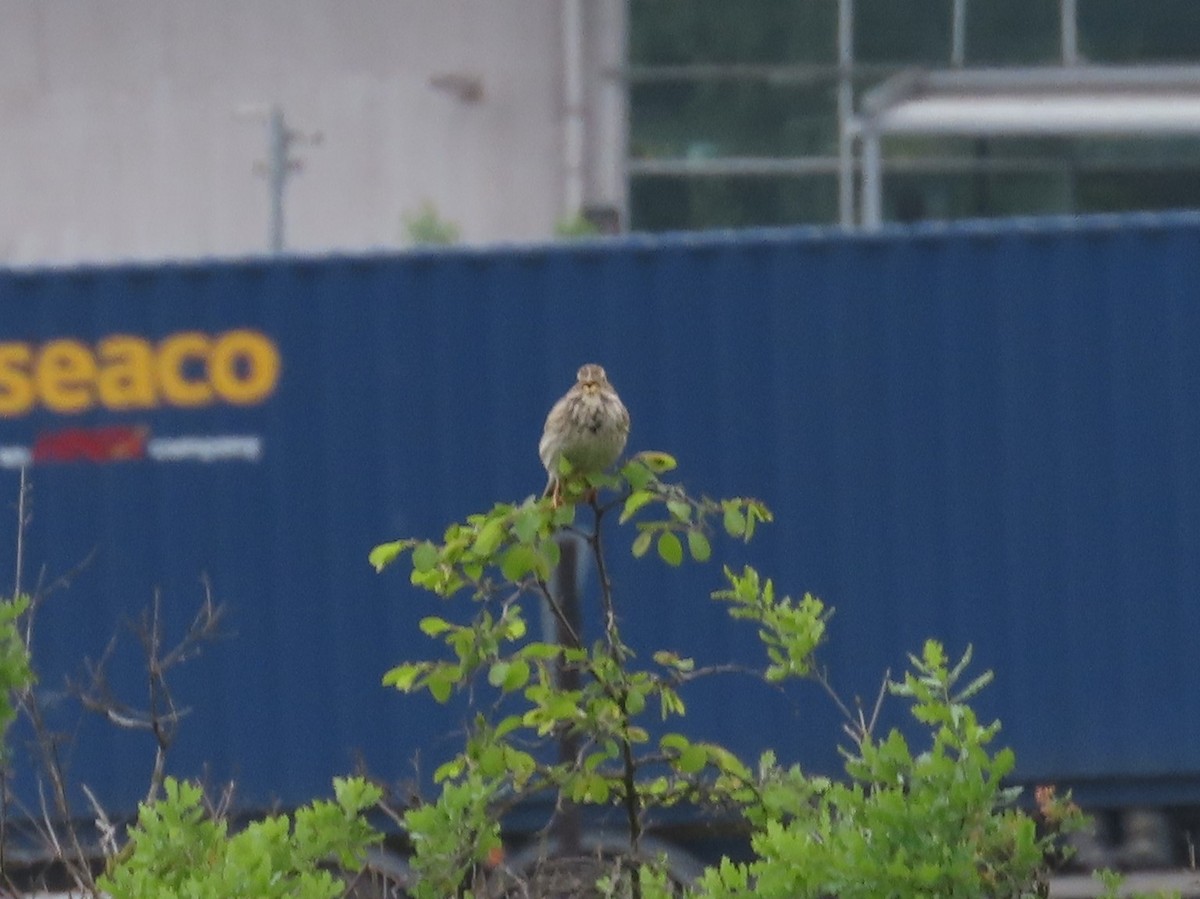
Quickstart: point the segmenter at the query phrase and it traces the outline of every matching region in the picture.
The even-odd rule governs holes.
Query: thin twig
[[[34,737],[41,759],[41,766],[52,790],[53,806],[57,820],[67,823],[66,833],[70,846],[70,857],[64,849],[55,830],[45,795],[45,782],[39,781],[39,799],[46,826],[43,836],[52,848],[55,858],[63,862],[76,880],[91,887],[91,878],[88,857],[71,822],[73,818],[67,790],[63,763],[58,751],[59,737],[51,732],[44,718],[41,706],[37,700],[34,691],[26,690],[22,702],[22,707],[33,729]]]
[[[29,605],[25,612],[24,638],[27,651],[32,651],[32,641],[36,618],[41,607],[55,591],[69,588],[76,577],[91,565],[97,554],[97,548],[93,547],[84,558],[70,569],[47,584],[45,568],[40,572],[37,583],[30,597]]]
[[[28,496],[30,489],[26,466],[22,466],[20,470],[20,478],[18,491],[15,572],[13,598],[20,597],[23,575],[24,543],[24,536],[27,519]]]
[[[536,582],[540,594],[547,604],[563,632],[570,640],[569,648],[578,649],[582,648],[581,638],[565,614],[546,581],[537,577]]]
[[[170,671],[200,654],[204,643],[222,636],[219,627],[225,608],[213,602],[210,583],[203,577],[204,598],[186,631],[173,646],[165,646],[161,593],[155,591],[150,607],[143,610],[134,629],[143,654],[146,674],[146,710],[136,710],[115,697],[107,681],[107,669],[115,653],[118,637],[114,635],[97,664],[87,663],[89,679],[87,686],[74,689],[85,709],[101,715],[121,728],[150,731],[155,741],[155,751],[146,798],[149,803],[160,795],[165,776],[167,756],[177,734],[180,722],[191,710],[177,705],[169,680]]]
[[[601,594],[601,599],[605,620],[605,628],[606,638],[611,656],[619,666],[625,662],[625,654],[619,636],[612,596],[612,587],[608,572],[602,544],[601,525],[605,510],[596,504],[593,498],[592,505],[595,515],[595,523],[593,533],[586,539],[594,554]]]
[[[717,664],[694,669],[690,671],[676,671],[672,669],[671,674],[674,681],[681,684],[689,683],[700,678],[716,675],[731,674],[743,674],[761,680],[763,676],[762,670],[738,664],[731,663],[727,664]]]
[[[814,670],[813,677],[831,699],[846,720],[843,725],[843,731],[860,747],[864,740],[874,732],[885,699],[890,678],[890,669],[886,670],[881,681],[880,687],[875,699],[869,719],[864,715],[861,703],[856,703],[857,711],[851,711],[831,684],[826,669]]]
[[[881,684],[866,732],[869,734],[874,732],[887,692],[890,681],[890,669],[885,669]]]
[[[852,725],[855,721],[855,716],[851,710],[845,704],[830,682],[828,676],[828,672],[824,669],[813,669],[813,675],[814,679],[822,688],[831,699],[846,720]]]
[[[642,801],[636,782],[638,764],[633,751],[633,746],[626,733],[620,739],[623,799],[629,832],[631,866],[630,871],[630,887],[632,899],[642,899],[642,888],[638,863],[642,828]],[[605,621],[605,632],[609,653],[617,667],[623,674],[626,652],[620,638],[612,595],[612,587],[605,558],[602,537],[602,523],[606,510],[593,497],[591,503],[594,513],[594,531],[587,540],[595,559]],[[623,687],[615,698],[623,720],[628,724],[627,690]]]
[[[102,849],[106,855],[111,856],[115,855],[119,849],[117,838],[117,829],[90,788],[84,783],[81,788],[91,805],[96,818],[96,824]]]

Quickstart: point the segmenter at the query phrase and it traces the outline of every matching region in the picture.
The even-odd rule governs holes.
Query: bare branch
[[[96,816],[96,823],[102,850],[106,855],[111,856],[115,855],[119,849],[117,837],[117,829],[105,812],[102,806],[92,791],[87,785],[83,784],[81,788],[85,794]]]
[[[822,668],[818,669],[814,668],[813,673],[813,678],[822,688],[834,703],[847,722],[851,724],[855,723],[855,715],[846,705],[833,687],[829,679],[827,670]]]
[[[39,572],[38,580],[29,598],[29,605],[25,613],[24,639],[27,651],[31,650],[35,621],[42,605],[58,590],[69,588],[76,577],[91,565],[97,554],[97,550],[94,546],[83,559],[66,572],[60,575],[48,584],[46,582],[46,572],[44,568]]]
[[[582,642],[579,635],[568,619],[560,604],[554,596],[546,581],[538,577],[536,581],[539,593],[551,611],[559,625],[570,640],[570,648],[582,649]]]
[[[21,467],[17,503],[17,517],[16,550],[14,584],[13,597],[20,597],[22,590],[24,547],[24,535],[30,516],[28,509],[30,499],[31,485],[28,478],[28,471],[26,466]]]
[[[869,734],[874,732],[887,692],[890,681],[890,669],[886,669],[883,676],[870,719],[867,723],[866,729],[866,733]]]
[[[865,713],[860,699],[855,699],[855,711],[850,709],[833,687],[825,669],[814,670],[813,678],[831,699],[844,718],[843,730],[855,744],[861,747],[863,741],[874,732],[885,699],[890,678],[890,669],[885,671],[869,717]]]

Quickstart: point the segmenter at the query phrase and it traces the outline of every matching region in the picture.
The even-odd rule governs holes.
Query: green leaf
[[[734,504],[730,503],[724,507],[723,521],[724,527],[727,533],[732,537],[742,537],[746,529],[746,520],[744,515],[738,507]]]
[[[689,672],[695,669],[695,664],[694,660],[690,658],[680,657],[676,652],[661,650],[653,653],[653,658],[656,663],[665,667],[669,667],[681,672]]]
[[[392,686],[404,692],[410,692],[414,689],[416,680],[428,667],[427,663],[403,663],[391,669],[383,675],[382,683],[386,686]]]
[[[479,755],[478,762],[480,772],[488,777],[497,777],[505,770],[504,748],[494,744],[485,747]]]
[[[994,758],[992,776],[998,779],[1004,778],[1012,771],[1015,766],[1015,755],[1012,749],[1008,748],[1003,748],[997,752]]]
[[[500,688],[505,692],[510,692],[524,687],[530,678],[530,665],[525,661],[519,658],[511,661],[498,661],[492,664],[488,673],[488,682],[494,687]]]
[[[606,778],[600,776],[596,776],[588,779],[587,793],[589,800],[597,804],[604,804],[608,802],[610,796],[611,790],[610,784]]]
[[[342,809],[352,813],[356,813],[376,804],[383,798],[382,789],[360,777],[344,778],[346,777],[333,778],[333,785],[335,797]]]
[[[664,721],[671,714],[682,716],[686,713],[686,707],[682,699],[677,692],[667,687],[661,686],[659,691],[661,711],[661,716]]]
[[[435,616],[428,616],[420,620],[419,627],[422,632],[431,637],[435,637],[445,632],[454,628],[454,625],[439,617]]]
[[[973,697],[992,682],[994,676],[992,671],[988,670],[974,679],[961,691],[954,698],[956,702],[963,702]]]
[[[493,554],[504,539],[504,519],[492,518],[481,528],[472,548],[472,552],[478,556],[487,558]]]
[[[560,645],[541,642],[534,642],[526,645],[520,649],[519,654],[523,658],[535,660],[549,660],[558,657],[562,650]]]
[[[560,506],[554,510],[551,521],[554,527],[559,528],[568,527],[574,524],[576,513],[576,505],[568,503]]]
[[[655,802],[661,802],[670,790],[671,785],[667,778],[663,776],[659,776],[648,780],[643,783],[640,788],[646,796],[653,797]]]
[[[526,634],[527,626],[523,618],[520,617],[520,611],[514,607],[508,610],[505,615],[501,620],[503,627],[502,633],[505,639],[511,641],[519,640]]]
[[[414,541],[406,539],[381,544],[372,549],[368,557],[370,563],[377,573],[392,563],[408,548],[413,545]]]
[[[521,509],[516,516],[513,525],[513,532],[521,543],[531,543],[538,535],[544,523],[544,516],[542,510],[536,506],[530,506]]]
[[[705,534],[698,530],[688,530],[687,535],[688,549],[693,559],[698,562],[706,562],[711,556],[711,546],[709,541]]]
[[[750,779],[752,775],[748,767],[730,751],[718,745],[710,744],[707,748],[710,759],[722,773],[746,780]],[[768,761],[764,756],[763,762]],[[767,767],[773,765],[773,761]]]
[[[650,469],[639,461],[633,459],[621,469],[621,475],[627,482],[632,490],[637,491],[643,490],[654,481],[654,476]]]
[[[656,474],[662,474],[673,470],[677,467],[677,463],[673,456],[664,452],[652,451],[645,451],[638,454],[636,459],[640,461],[651,471]]]
[[[645,709],[645,694],[639,690],[632,690],[626,695],[625,702],[625,710],[628,715],[633,716],[639,715]]]
[[[429,541],[423,541],[414,547],[412,557],[414,570],[422,573],[431,571],[439,562],[439,552],[437,547]]]
[[[682,544],[677,535],[670,531],[664,531],[660,533],[657,543],[657,551],[662,560],[671,566],[678,567],[683,561],[683,551]]]
[[[433,778],[435,783],[440,783],[449,779],[456,779],[462,774],[463,768],[463,761],[460,756],[442,764],[434,771]]]
[[[755,531],[757,519],[755,515],[751,514],[746,517],[746,524],[743,539],[748,543],[751,539]]]
[[[537,762],[531,754],[511,747],[506,747],[506,755],[505,762],[512,779],[512,783],[516,790],[520,791],[537,770]]]
[[[504,692],[511,692],[523,688],[529,680],[531,669],[527,662],[519,658],[512,661],[501,685]]]
[[[584,760],[583,770],[589,772],[594,772],[600,765],[614,757],[614,752],[607,748],[590,753]],[[616,747],[611,747],[613,751]]]
[[[686,736],[678,733],[667,733],[660,738],[659,745],[664,751],[671,750],[678,752],[682,752],[690,746],[690,742]]]
[[[543,578],[548,578],[551,571],[558,566],[561,556],[561,549],[559,543],[552,537],[546,537],[539,544],[539,552],[540,556],[539,571]]]
[[[507,661],[497,661],[491,665],[488,674],[488,681],[491,686],[496,687],[500,687],[504,682],[509,673],[510,665]]]
[[[649,735],[646,729],[638,726],[629,726],[625,732],[625,736],[630,743],[637,744],[646,743],[649,739]]]
[[[518,582],[535,569],[538,562],[538,554],[532,546],[523,543],[510,547],[504,554],[500,562],[501,571],[505,578],[513,582]]]
[[[634,490],[625,501],[622,513],[618,523],[625,523],[642,508],[655,499],[655,494],[649,491],[643,490]]]
[[[430,672],[427,684],[429,691],[436,701],[443,704],[448,701],[454,686],[459,676],[458,669],[454,668],[439,667]]]
[[[654,537],[654,532],[650,530],[642,530],[635,539],[632,545],[632,553],[635,558],[640,558],[646,554],[649,549]]]
[[[684,773],[692,774],[699,772],[705,765],[707,761],[707,751],[702,745],[692,744],[681,751],[676,763],[679,770]]]
[[[684,524],[690,521],[692,513],[692,507],[688,502],[681,500],[673,499],[666,502],[667,507],[673,517]]]

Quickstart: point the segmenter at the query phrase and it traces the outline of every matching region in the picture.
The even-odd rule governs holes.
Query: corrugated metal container
[[[177,635],[202,595],[202,574],[229,609],[227,638],[180,672],[175,699],[190,709],[171,759],[175,773],[239,779],[244,802],[303,802],[361,757],[383,777],[426,773],[454,747],[459,712],[379,686],[388,666],[431,651],[415,622],[442,605],[411,588],[399,568],[374,576],[365,559],[372,545],[402,535],[438,535],[447,522],[543,486],[536,446],[546,411],[583,361],[603,362],[634,416],[630,448],[675,452],[685,484],[710,495],[755,494],[771,504],[778,519],[749,549],[718,540],[717,560],[756,563],[789,593],[814,592],[838,609],[823,659],[838,690],[872,701],[885,668],[897,673],[930,635],[957,652],[974,642],[978,667],[997,671],[982,711],[1001,717],[1022,778],[1122,787],[1129,798],[1196,798],[1200,781],[1200,711],[1193,699],[1200,618],[1200,216],[889,230],[872,237],[789,231],[355,259],[294,260],[2,274],[0,295],[0,496],[15,502],[20,453],[33,447],[33,516],[26,539],[26,585],[92,561],[44,606],[40,620],[41,689],[76,742],[70,771],[113,807],[126,809],[144,792],[151,742],[79,715],[61,684],[102,653],[115,626],[159,593]],[[706,595],[722,581],[717,563],[666,573],[654,560],[632,561],[614,540],[626,629],[641,647],[673,647],[709,662],[759,659],[753,630],[733,627]],[[837,716],[818,687],[802,686],[782,696],[737,678],[700,684],[688,695],[691,726],[750,755],[769,745],[815,769],[836,770]],[[143,681],[129,635],[113,666],[113,687],[137,706]],[[16,513],[0,518],[1,571],[12,571]],[[58,341],[37,377],[21,351]]]

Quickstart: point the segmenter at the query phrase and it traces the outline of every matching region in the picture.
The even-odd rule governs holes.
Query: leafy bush
[[[123,899],[223,899],[252,896],[256,899],[331,899],[342,894],[345,885],[326,867],[332,861],[352,871],[363,864],[365,851],[379,837],[360,814],[380,800],[380,790],[358,778],[334,780],[335,801],[316,801],[296,811],[292,817],[277,815],[255,821],[236,833],[229,833],[227,822],[206,813],[201,788],[169,777],[164,784],[165,799],[142,804],[126,850],[98,882],[100,889]]]
[[[33,674],[30,664],[29,654],[20,630],[20,620],[30,601],[24,595],[8,600],[0,600],[0,762],[5,756],[4,735],[18,713],[13,698],[14,694],[26,690],[33,682]]]
[[[476,610],[467,624],[429,615],[420,620],[421,631],[444,646],[439,658],[402,662],[386,674],[384,682],[406,692],[427,691],[438,703],[469,691],[479,707],[500,711],[473,720],[464,751],[434,772],[442,793],[431,806],[410,812],[406,819],[414,847],[413,869],[434,879],[418,896],[445,895],[462,887],[498,840],[496,817],[504,808],[538,792],[551,791],[558,809],[580,804],[621,808],[628,831],[627,859],[643,862],[640,845],[647,809],[710,798],[746,784],[752,773],[727,749],[670,731],[653,741],[646,719],[672,720],[686,715],[681,686],[711,672],[667,649],[650,654],[651,665],[639,665],[621,634],[603,546],[604,524],[615,515],[621,524],[637,519],[631,550],[636,557],[654,550],[667,565],[680,566],[687,555],[701,562],[711,557],[711,535],[718,527],[734,538],[749,539],[770,513],[756,500],[695,497],[658,477],[674,468],[675,461],[664,453],[643,453],[625,465],[617,476],[567,477],[564,506],[533,497],[520,504],[502,504],[447,528],[440,542],[410,538],[375,547],[370,559],[379,570],[408,554],[412,583],[443,597],[469,595]],[[756,622],[767,644],[771,680],[807,670],[807,656],[823,637],[825,613],[819,600],[776,597],[770,581],[760,585],[756,574],[730,575],[731,589],[722,594],[734,616]],[[565,538],[582,541],[598,573],[601,638],[586,646],[580,625],[549,585]],[[549,607],[563,636],[559,642],[527,640],[525,599]],[[635,864],[630,870],[632,894],[639,894],[641,873]],[[579,508],[591,511],[590,527],[575,524]],[[618,497],[600,500],[597,489],[615,490]],[[539,748],[560,747],[556,761]]]
[[[900,730],[877,738],[865,721],[852,728],[844,782],[808,775],[798,766],[780,767],[770,752],[753,769],[726,749],[673,729],[653,740],[647,719],[665,722],[686,717],[682,687],[724,668],[699,669],[693,659],[663,648],[641,664],[622,640],[603,539],[610,524],[635,524],[629,546],[633,556],[655,553],[669,566],[710,559],[715,532],[748,541],[771,513],[756,500],[699,498],[660,478],[675,466],[665,453],[642,453],[614,475],[567,479],[562,507],[545,498],[501,505],[448,527],[440,541],[405,539],[375,547],[370,560],[380,570],[408,554],[411,582],[444,598],[468,594],[474,612],[464,624],[435,614],[420,619],[420,629],[442,647],[436,658],[401,662],[385,675],[385,683],[405,692],[427,691],[438,703],[469,693],[477,709],[462,752],[436,769],[437,798],[407,809],[401,817],[412,844],[416,899],[476,894],[500,856],[502,811],[538,792],[551,792],[560,816],[578,803],[621,808],[628,828],[628,851],[595,881],[598,896],[738,898],[742,897],[1043,896],[1055,830],[1080,822],[1076,807],[1040,789],[1037,810],[1052,832],[1039,832],[1035,819],[1015,805],[1018,792],[1003,785],[1015,762],[1009,749],[991,749],[1000,723],[980,724],[969,702],[991,679],[990,671],[962,684],[971,651],[952,665],[939,642],[929,640],[902,681],[887,685],[929,737],[917,750]],[[358,868],[377,835],[361,814],[381,799],[379,790],[360,779],[334,780],[334,801],[317,801],[289,815],[269,816],[231,834],[226,821],[208,813],[200,787],[166,777],[162,798],[142,805],[126,845],[97,884],[112,896],[204,899],[233,896],[333,899],[345,888],[330,867]],[[748,567],[725,571],[726,587],[711,594],[734,619],[755,626],[766,656],[759,674],[767,683],[823,676],[813,657],[825,638],[829,612],[817,598],[780,596],[771,581]],[[649,809],[707,801],[738,810],[751,826],[753,861],[720,863],[689,887],[671,881],[665,866],[641,853],[641,837]],[[602,637],[585,646],[580,625],[550,585],[565,539],[582,541],[598,573]],[[24,599],[0,603],[0,733],[15,715],[10,692],[26,687],[33,677],[18,625]],[[524,600],[549,607],[561,630],[558,642],[528,640]],[[590,526],[576,524],[580,508],[591,513]],[[553,744],[571,750],[554,755],[540,750]],[[1118,879],[1108,878],[1105,895],[1115,895]]]
[[[379,570],[410,553],[412,582],[444,598],[467,593],[477,609],[465,625],[432,615],[420,620],[421,630],[446,648],[442,658],[400,663],[384,679],[404,692],[427,690],[438,703],[468,691],[479,708],[463,752],[436,770],[441,796],[407,816],[422,899],[462,890],[499,842],[498,817],[506,806],[538,791],[553,790],[557,810],[577,803],[624,808],[629,838],[623,888],[610,875],[600,885],[608,892],[663,896],[675,889],[638,849],[647,810],[686,802],[714,802],[738,808],[752,826],[755,860],[741,865],[725,861],[694,885],[695,897],[1036,896],[1044,889],[1053,834],[1039,834],[1036,820],[1014,805],[1019,791],[1002,785],[1015,763],[1010,749],[990,750],[1000,723],[980,724],[968,701],[991,680],[990,672],[961,685],[971,652],[951,667],[940,643],[929,641],[905,678],[888,689],[910,703],[912,716],[931,733],[928,747],[915,752],[899,729],[877,739],[863,722],[846,754],[846,781],[807,776],[799,767],[780,768],[768,752],[754,771],[723,747],[671,731],[652,741],[644,715],[670,721],[687,714],[680,687],[708,672],[671,650],[654,652],[652,666],[640,666],[620,636],[602,539],[614,511],[620,524],[636,522],[629,549],[637,557],[654,550],[670,566],[709,559],[714,529],[745,540],[771,515],[756,500],[698,498],[659,477],[675,466],[666,454],[646,452],[625,465],[617,476],[569,480],[566,506],[532,498],[521,505],[500,505],[448,528],[440,541],[407,539],[376,547],[371,559]],[[767,656],[762,679],[773,684],[792,678],[822,678],[812,656],[824,640],[828,611],[816,597],[779,597],[772,582],[749,568],[726,571],[727,587],[712,594],[734,618],[755,625]],[[603,638],[586,647],[550,584],[564,532],[584,541],[599,576]],[[560,624],[561,643],[528,641],[522,600],[531,597],[548,606]],[[1043,815],[1069,827],[1079,816],[1073,806],[1044,797]],[[549,763],[537,745],[563,740],[573,749]],[[591,510],[590,526],[576,524],[579,508]],[[616,498],[599,499],[597,488],[615,491]]]
[[[705,874],[694,895],[717,899],[754,896],[798,899],[805,897],[955,896],[1030,897],[1044,895],[1047,858],[1054,836],[1039,836],[1035,820],[1013,805],[1020,791],[1001,784],[1015,764],[1011,750],[988,751],[1000,723],[980,724],[967,701],[992,679],[989,672],[960,687],[959,682],[970,659],[970,650],[951,668],[941,645],[930,640],[902,682],[891,685],[891,692],[910,701],[912,717],[932,731],[930,747],[915,754],[899,729],[880,739],[863,732],[856,750],[846,752],[847,782],[805,776],[797,767],[781,770],[766,756],[759,771],[762,801],[745,807],[756,828],[751,842],[757,859],[744,865],[726,862]]]
[[[435,206],[429,201],[424,201],[416,213],[403,216],[404,228],[409,242],[417,246],[443,246],[457,243],[460,235],[458,226],[440,216]]]

